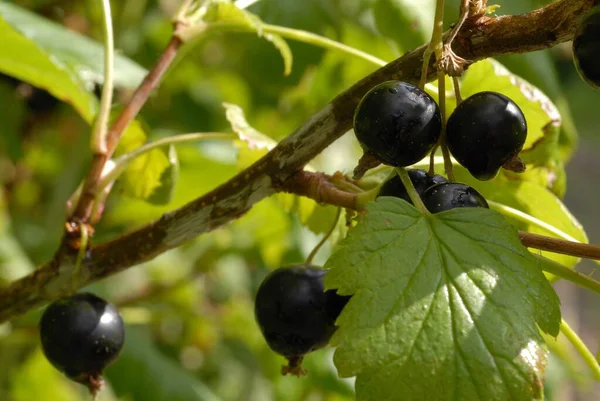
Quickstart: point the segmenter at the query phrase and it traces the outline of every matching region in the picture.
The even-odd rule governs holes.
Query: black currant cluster
[[[376,86],[368,92],[359,103],[354,116],[354,131],[364,151],[374,156],[382,163],[394,166],[408,166],[422,159],[431,151],[438,140],[442,129],[441,117],[438,105],[425,91],[405,82],[387,81]],[[508,97],[496,92],[479,92],[464,101],[454,110],[447,123],[446,132],[448,148],[454,157],[475,177],[481,180],[493,179],[502,166],[517,171],[522,171],[524,167],[518,158],[518,154],[524,145],[527,133],[527,126],[525,118],[519,107]]]
[[[326,270],[316,266],[301,264],[278,268],[267,276],[261,284],[258,290],[255,303],[255,316],[266,342],[272,350],[288,359],[289,365],[283,368],[282,373],[300,375],[304,373],[301,367],[302,359],[304,355],[327,345],[336,328],[335,321],[351,297],[341,296],[332,290],[325,291],[323,281]]]
[[[481,194],[471,187],[464,184],[448,182],[446,178],[439,175],[429,175],[426,171],[418,169],[409,169],[408,174],[414,187],[421,198],[424,204],[430,212],[435,213],[461,207],[489,207],[487,202]],[[402,182],[398,176],[394,176],[383,184],[379,192],[378,196],[389,196],[401,198],[412,204],[412,202]]]
[[[600,90],[600,5],[592,8],[582,19],[579,24],[573,40],[573,58],[577,70],[582,79],[595,89]]]
[[[86,385],[94,395],[102,388],[103,383],[101,375],[104,368],[117,358],[123,346],[125,337],[124,323],[116,307],[102,299],[90,293],[79,293],[72,296],[60,299],[52,303],[43,313],[40,324],[40,335],[43,352],[51,364],[73,381]]]

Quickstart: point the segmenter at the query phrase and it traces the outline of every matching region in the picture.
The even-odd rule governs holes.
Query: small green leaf
[[[236,27],[241,27],[249,29],[254,32],[260,37],[272,43],[282,56],[284,63],[284,75],[288,75],[291,73],[293,61],[293,55],[287,43],[281,36],[263,32],[263,22],[255,15],[245,10],[241,9],[234,4],[227,0],[211,0],[207,7],[207,12],[203,20],[213,28],[221,26],[228,28]]]
[[[397,400],[400,393],[404,401],[441,400],[543,400],[543,383],[548,354],[539,329],[554,336],[559,333],[560,313],[558,297],[538,267],[539,262],[521,244],[515,229],[499,213],[481,208],[456,209],[434,215],[424,216],[408,203],[395,198],[384,197],[367,205],[367,211],[324,266],[331,269],[325,277],[326,286],[353,297],[337,320],[339,328],[331,342],[338,346],[334,359],[341,377],[356,376],[357,399],[364,401]]]
[[[171,145],[162,149],[168,157],[169,165],[163,170],[159,181],[159,185],[146,200],[151,204],[164,205],[170,203],[173,198],[176,186],[179,176],[179,163],[175,146]]]
[[[155,205],[166,205],[172,200],[179,175],[179,164],[175,148],[171,145],[151,150],[139,156],[132,161],[120,177],[118,181],[122,187],[125,195],[133,198],[140,199]],[[121,155],[131,151],[143,145],[146,141],[146,135],[140,122],[135,119],[128,127],[119,144],[115,155]]]
[[[436,5],[436,0],[423,0],[416,2],[412,0],[376,0],[373,6],[373,13],[377,29],[385,36],[395,41],[403,50],[414,49],[430,39],[433,24]]]
[[[116,394],[123,399],[154,401],[219,401],[218,397],[205,385],[195,378],[176,363],[160,353],[152,341],[148,332],[142,329],[133,327],[127,327],[127,340],[120,358],[104,372],[109,380]]]
[[[239,148],[236,167],[241,171],[252,165],[277,145],[276,141],[255,129],[247,122],[244,112],[240,107],[234,104],[226,103],[222,103],[226,110],[226,117],[230,123],[234,132],[237,134],[241,141],[238,145]],[[302,224],[307,225],[313,232],[318,233],[326,232],[330,226],[330,223],[311,218],[314,212],[318,212],[321,217],[325,215],[331,214],[331,221],[335,213],[335,209],[321,206],[311,199],[290,194],[277,194],[276,198],[280,206],[287,212],[296,212]],[[307,169],[312,169],[308,165]]]
[[[250,149],[264,149],[271,150],[276,146],[277,142],[254,128],[247,122],[243,109],[237,105],[229,103],[223,103],[223,107],[225,108],[226,117],[231,125],[233,130],[241,140],[247,143]]]

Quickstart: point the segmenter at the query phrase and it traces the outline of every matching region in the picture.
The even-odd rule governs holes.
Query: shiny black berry
[[[573,41],[573,57],[576,68],[579,74],[589,85],[600,91],[600,6],[596,6],[589,11],[582,19],[576,31]]]
[[[445,177],[438,175],[431,176],[426,171],[418,169],[409,169],[408,174],[419,196],[423,194],[427,188],[438,183],[447,181]],[[412,204],[412,202],[399,176],[396,175],[383,184],[378,195],[379,196],[390,196],[400,198]]]
[[[445,182],[433,186],[427,189],[422,196],[423,203],[431,213],[436,213],[456,208],[467,207],[480,207],[489,208],[488,203],[482,195],[470,186],[461,183]]]
[[[430,151],[439,138],[441,127],[441,117],[439,108],[434,99],[422,90],[408,83],[397,81],[387,81],[372,88],[361,100],[355,112],[354,119],[354,132],[365,152],[371,153],[382,163],[395,166],[406,166],[411,165],[424,158]]]
[[[271,349],[280,354],[289,358],[298,357],[327,345],[332,335],[336,329],[335,322],[341,311],[351,297],[341,296],[332,290],[324,291],[323,280],[326,270],[315,266],[295,265],[280,268],[270,273],[264,280],[260,286],[256,297],[255,308],[255,316],[266,340]]]
[[[100,385],[102,370],[117,358],[124,343],[125,335],[124,324],[115,306],[90,293],[80,293],[54,302],[43,312],[40,324],[40,334],[43,352],[51,364],[71,379],[87,385],[91,390]]]
[[[466,168],[476,178],[480,180],[488,180],[494,178],[501,166],[518,159],[517,155],[523,147],[527,134],[527,126],[525,117],[520,108],[509,98],[499,93],[493,92],[480,92],[464,100],[454,111],[448,120],[446,130],[448,148],[457,161]]]

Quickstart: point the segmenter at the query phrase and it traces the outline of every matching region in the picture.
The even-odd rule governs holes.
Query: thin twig
[[[123,132],[135,117],[147,100],[151,93],[158,85],[164,74],[173,61],[182,42],[179,38],[173,37],[161,55],[154,67],[148,74],[123,109],[109,130],[106,136],[106,152],[103,154],[95,154],[89,171],[84,182],[82,192],[77,205],[71,219],[86,223],[91,216],[92,211],[99,181],[106,162],[112,155]]]
[[[544,236],[537,234],[519,231],[519,235],[522,243],[527,247],[567,255],[589,259],[600,260],[600,246],[591,244],[587,244],[559,239]]]
[[[457,106],[461,104],[463,100],[462,97],[461,93],[460,86],[459,78],[455,76],[452,77],[453,82],[454,90]]]
[[[306,259],[306,265],[311,265],[312,261],[318,252],[330,237],[334,231],[341,215],[341,208],[337,208],[337,212],[332,225],[328,232],[324,235],[320,242],[315,246]]]
[[[110,3],[110,0],[102,0],[103,22],[104,46],[104,82],[102,91],[99,111],[93,128],[91,144],[92,154],[104,154],[107,152],[106,141],[106,136],[112,101],[113,91],[113,79],[114,49],[113,28]]]

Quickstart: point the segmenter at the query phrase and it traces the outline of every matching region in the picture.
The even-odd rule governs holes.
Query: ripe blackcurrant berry
[[[600,6],[596,6],[589,11],[582,19],[576,31],[573,41],[573,57],[576,68],[579,74],[589,85],[600,91]]]
[[[104,368],[116,359],[124,343],[125,331],[123,322],[115,306],[90,293],[80,293],[53,302],[43,313],[40,324],[40,334],[43,352],[52,365],[71,379],[86,385],[92,390],[96,390],[101,384],[101,374]]]
[[[305,265],[295,265],[280,268],[270,273],[264,280],[260,286],[256,297],[255,308],[255,315],[265,339],[272,350],[288,358],[298,357],[327,345],[336,328],[335,321],[350,297],[341,296],[332,290],[324,291],[323,280],[326,270],[315,266]]]
[[[425,157],[436,143],[440,134],[441,126],[441,117],[439,108],[434,99],[422,90],[408,83],[397,81],[387,81],[372,88],[361,100],[354,114],[354,129],[356,136],[365,152],[369,152],[385,164],[396,166],[407,166],[415,163]]]
[[[525,118],[519,107],[509,98],[499,93],[493,92],[481,92],[473,95],[462,102],[451,115],[447,123],[446,130],[448,148],[457,161],[465,167],[476,178],[480,180],[488,180],[494,178],[501,167],[510,161],[514,161],[524,144],[527,136],[527,126]]]
[[[488,203],[482,195],[470,186],[459,183],[445,182],[433,186],[427,189],[422,196],[423,203],[431,213],[436,213],[456,208],[465,207],[482,207],[489,208]]]
[[[409,169],[408,174],[419,196],[423,194],[427,188],[438,183],[448,181],[444,177],[437,175],[431,176],[426,171],[418,169]],[[383,184],[378,195],[379,196],[389,196],[401,198],[412,204],[412,202],[399,176],[395,175]]]

